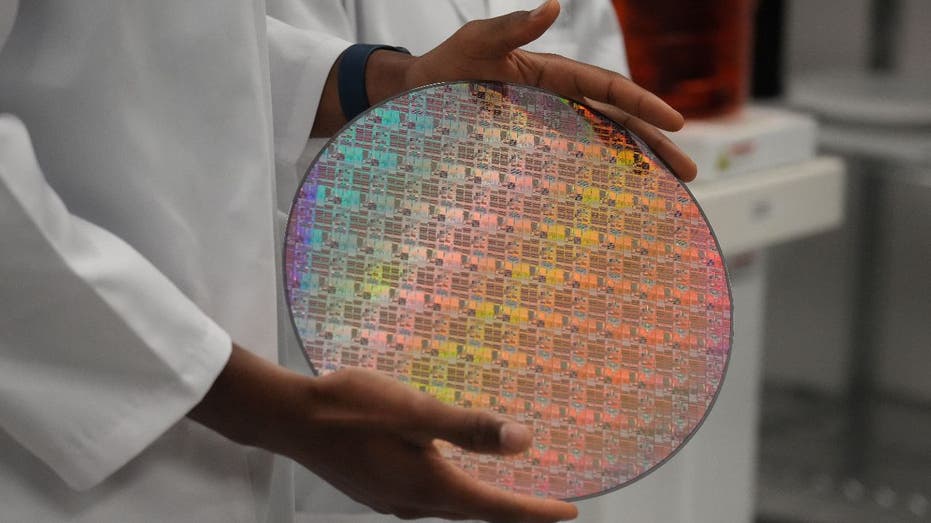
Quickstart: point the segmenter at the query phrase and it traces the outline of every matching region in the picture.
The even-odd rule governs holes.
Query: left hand
[[[683,116],[659,98],[618,73],[582,63],[558,55],[529,52],[520,48],[541,36],[555,21],[561,9],[557,0],[548,0],[535,10],[515,12],[495,18],[469,22],[437,47],[419,58],[389,51],[380,51],[373,54],[366,71],[368,93],[372,104],[408,89],[440,81],[471,80],[501,81],[536,86],[589,105],[637,134],[666,161],[676,176],[685,181],[692,181],[698,172],[695,163],[667,138],[659,129],[674,131],[680,129],[684,123]]]
[[[577,518],[578,510],[567,502],[508,492],[485,483],[444,459],[434,440],[444,440],[472,452],[507,455],[524,451],[531,445],[530,429],[491,412],[447,405],[392,378],[374,371],[349,368],[318,378],[308,378],[260,358],[235,344],[227,363],[201,402],[187,416],[239,443],[260,447],[292,458],[357,501],[383,513],[390,513],[405,519],[434,516],[457,520],[468,519],[521,523],[550,523]]]

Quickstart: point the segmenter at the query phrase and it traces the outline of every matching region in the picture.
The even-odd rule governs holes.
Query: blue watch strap
[[[383,49],[410,54],[408,50],[402,47],[372,44],[354,44],[345,50],[341,56],[338,71],[338,88],[341,108],[346,120],[350,121],[370,106],[365,80],[365,70],[368,59],[374,51]]]

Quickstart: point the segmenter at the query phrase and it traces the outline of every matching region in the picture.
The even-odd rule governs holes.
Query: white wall
[[[853,260],[858,248],[856,242],[862,211],[858,206],[858,172],[865,167],[855,162],[850,163],[852,186],[847,225],[841,230],[776,248],[772,255],[766,338],[766,373],[768,380],[805,385],[839,393],[844,390],[851,335],[851,316],[853,309]],[[890,183],[878,204],[882,244],[873,248],[880,250],[882,261],[874,270],[880,282],[874,321],[879,385],[885,389],[923,400],[931,400],[931,222],[931,189]],[[863,68],[868,56],[869,0],[794,0],[789,2],[786,64],[789,76],[836,68]],[[902,71],[931,75],[931,4],[928,0],[903,0],[899,41],[899,63]]]
[[[870,6],[870,0],[787,0],[786,29],[786,50],[785,61],[789,72],[796,72],[832,68],[859,68],[867,55],[868,45],[865,37],[868,33],[868,17]]]

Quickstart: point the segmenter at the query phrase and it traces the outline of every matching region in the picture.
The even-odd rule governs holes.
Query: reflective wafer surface
[[[518,492],[569,499],[587,497],[622,486],[661,464],[699,427],[721,385],[731,344],[731,298],[719,248],[704,216],[688,191],[638,138],[585,107],[537,89],[510,85],[462,82],[436,85],[406,93],[366,112],[335,136],[313,163],[293,203],[286,236],[285,279],[293,322],[315,372],[326,374],[347,366],[375,368],[449,403],[498,411],[533,426],[534,444],[526,454],[509,458],[475,455],[444,445],[444,453],[461,467],[491,483]]]

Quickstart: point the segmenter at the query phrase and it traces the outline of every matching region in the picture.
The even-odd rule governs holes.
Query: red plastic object
[[[632,79],[641,86],[655,93],[687,117],[711,117],[731,112],[742,106],[747,97],[751,50],[753,0],[613,0],[623,30]]]

